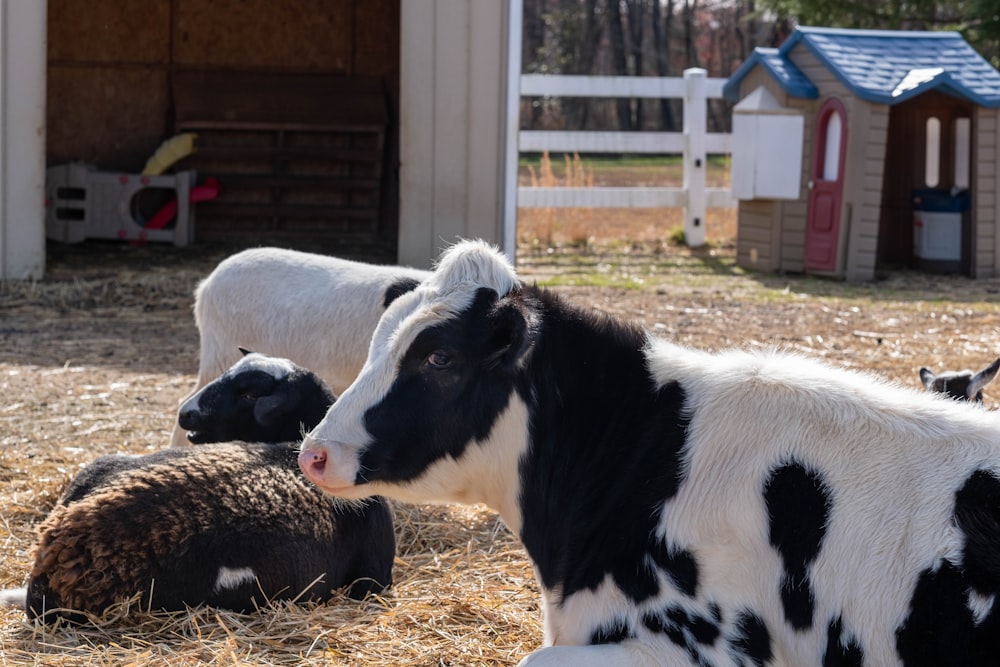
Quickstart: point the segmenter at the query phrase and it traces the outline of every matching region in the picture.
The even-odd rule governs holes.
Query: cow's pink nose
[[[312,473],[321,477],[326,467],[327,455],[325,450],[321,449],[304,449],[299,456],[299,465],[306,474]]]

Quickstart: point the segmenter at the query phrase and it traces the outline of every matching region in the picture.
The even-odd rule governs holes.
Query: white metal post
[[[44,199],[45,165],[46,16],[46,0],[0,0],[0,279],[38,279],[43,276],[45,258]]]
[[[516,261],[516,234],[518,199],[518,178],[520,106],[521,58],[522,25],[523,15],[523,0],[508,0],[506,60],[507,68],[504,150],[504,163],[502,179],[502,248],[512,262]]]
[[[701,68],[691,68],[684,71],[684,78],[686,86],[683,109],[683,131],[685,142],[683,169],[683,187],[687,194],[687,204],[685,208],[684,228],[686,244],[690,247],[701,247],[705,242],[706,180],[706,137],[707,121],[706,70]]]

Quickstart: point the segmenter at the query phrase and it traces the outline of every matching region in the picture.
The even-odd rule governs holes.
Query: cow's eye
[[[255,392],[249,390],[245,390],[239,393],[239,397],[241,400],[248,401],[253,402],[251,401],[256,401],[258,397]]]
[[[431,368],[442,369],[448,368],[452,365],[453,357],[449,352],[442,350],[436,350],[428,355],[426,362]]]

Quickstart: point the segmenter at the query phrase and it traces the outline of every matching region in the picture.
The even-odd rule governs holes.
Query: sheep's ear
[[[254,405],[254,417],[256,422],[263,426],[271,426],[281,419],[298,406],[299,400],[298,392],[289,386],[277,393],[258,398]]]
[[[1000,368],[1000,359],[996,359],[991,365],[975,374],[971,379],[967,392],[969,398],[971,399],[976,396],[983,388],[993,380]]]
[[[920,368],[919,373],[920,378],[925,388],[929,390],[933,391],[933,385],[936,378],[935,374],[927,368]]]
[[[245,356],[252,353],[252,351],[248,349],[241,346],[238,346],[238,350],[242,353],[243,356]]]

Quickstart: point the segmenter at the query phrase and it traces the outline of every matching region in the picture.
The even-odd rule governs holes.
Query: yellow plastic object
[[[152,176],[161,174],[172,165],[196,150],[197,133],[181,133],[163,142],[149,159],[144,168],[142,174]]]

